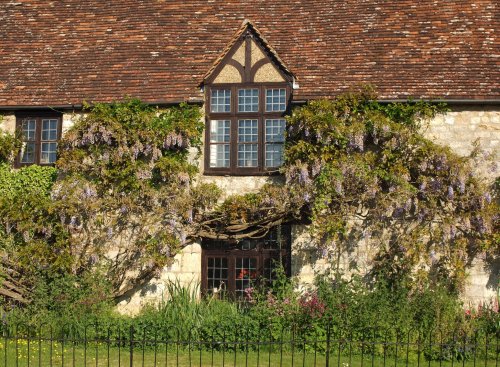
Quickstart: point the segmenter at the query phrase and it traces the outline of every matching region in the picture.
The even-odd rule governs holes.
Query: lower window
[[[290,262],[290,226],[282,226],[271,231],[263,239],[245,239],[236,244],[232,244],[226,241],[202,241],[202,290],[204,294],[220,294],[241,299],[245,296],[245,290],[258,285],[270,284],[276,278],[276,270],[281,264],[289,276]]]

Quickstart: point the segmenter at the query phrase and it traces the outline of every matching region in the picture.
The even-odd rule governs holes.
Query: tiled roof
[[[127,95],[136,96],[150,102],[173,102],[202,99],[199,83],[226,47],[245,19],[250,19],[299,80],[300,88],[295,91],[295,100],[331,97],[356,84],[369,83],[377,86],[381,99],[395,99],[407,97],[487,100],[500,99],[499,41],[496,37],[500,17],[496,0],[455,1],[373,0],[269,0],[235,1],[195,0],[182,2],[169,0],[59,0],[1,0],[0,5],[0,106],[33,106],[79,104],[83,101],[112,101]]]

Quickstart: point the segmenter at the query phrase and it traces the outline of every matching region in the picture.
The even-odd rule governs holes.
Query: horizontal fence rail
[[[498,330],[457,331],[447,332],[436,330],[425,333],[418,330],[370,330],[348,332],[331,323],[318,330],[307,328],[300,329],[270,325],[260,328],[247,329],[243,324],[231,330],[216,327],[210,330],[194,327],[187,329],[175,326],[164,326],[146,325],[139,327],[123,325],[76,325],[55,327],[48,325],[31,326],[18,324],[14,325],[3,325],[0,346],[0,366],[60,366],[85,367],[116,366],[120,367],[200,366],[322,366],[353,367],[386,366],[390,367],[407,366],[457,366],[500,367],[500,334]]]

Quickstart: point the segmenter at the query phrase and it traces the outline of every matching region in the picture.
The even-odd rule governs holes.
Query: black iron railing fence
[[[148,366],[301,366],[373,367],[378,366],[453,366],[491,366],[500,367],[500,327],[490,330],[465,331],[457,330],[450,332],[435,330],[425,333],[419,330],[366,330],[362,332],[345,332],[332,323],[319,330],[271,327],[262,327],[257,334],[249,332],[243,325],[235,325],[234,331],[215,327],[212,331],[194,328],[183,330],[175,326],[149,326],[139,327],[120,325],[109,326],[94,324],[90,325],[53,327],[45,324],[34,326],[22,325],[2,325],[3,338],[0,343],[0,366],[85,366],[117,366],[121,367]]]

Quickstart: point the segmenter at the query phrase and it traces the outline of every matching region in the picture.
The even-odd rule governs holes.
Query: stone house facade
[[[184,101],[199,105],[206,121],[204,157],[200,161],[200,180],[216,183],[228,194],[257,191],[266,181],[280,179],[276,173],[282,158],[284,117],[293,107],[314,99],[331,98],[358,84],[372,84],[377,88],[380,100],[388,102],[421,99],[447,102],[452,111],[429,122],[426,135],[466,156],[475,140],[479,139],[481,147],[497,158],[500,138],[500,101],[498,47],[495,31],[498,21],[498,5],[493,1],[462,1],[445,3],[400,1],[260,1],[249,3],[238,1],[219,2],[191,1],[185,4],[162,0],[153,2],[121,0],[110,3],[90,1],[83,5],[75,0],[52,2],[37,0],[19,0],[0,3],[0,112],[3,116],[1,128],[8,131],[23,130],[27,142],[16,164],[52,164],[56,158],[57,140],[73,123],[81,112],[83,102],[110,102],[128,95],[157,106],[170,106]],[[285,257],[290,275],[297,276],[302,284],[310,284],[316,272],[327,266],[309,243],[307,231],[303,226],[293,226],[279,231],[287,243],[286,248],[274,248],[272,235],[259,243],[245,243],[234,254],[224,250],[224,244],[197,243],[186,247],[172,266],[148,287],[119,306],[124,312],[132,312],[145,302],[162,296],[164,281],[175,278],[186,284],[200,283],[204,290],[218,287],[223,281],[233,292],[241,291],[246,284],[236,276],[243,271],[255,271],[262,275],[269,271],[269,262],[277,255]],[[498,284],[498,275],[486,270],[479,260],[472,268],[466,296],[474,301],[492,297]],[[346,255],[345,263],[355,258],[366,272],[370,265],[370,246],[358,246],[358,252]]]

